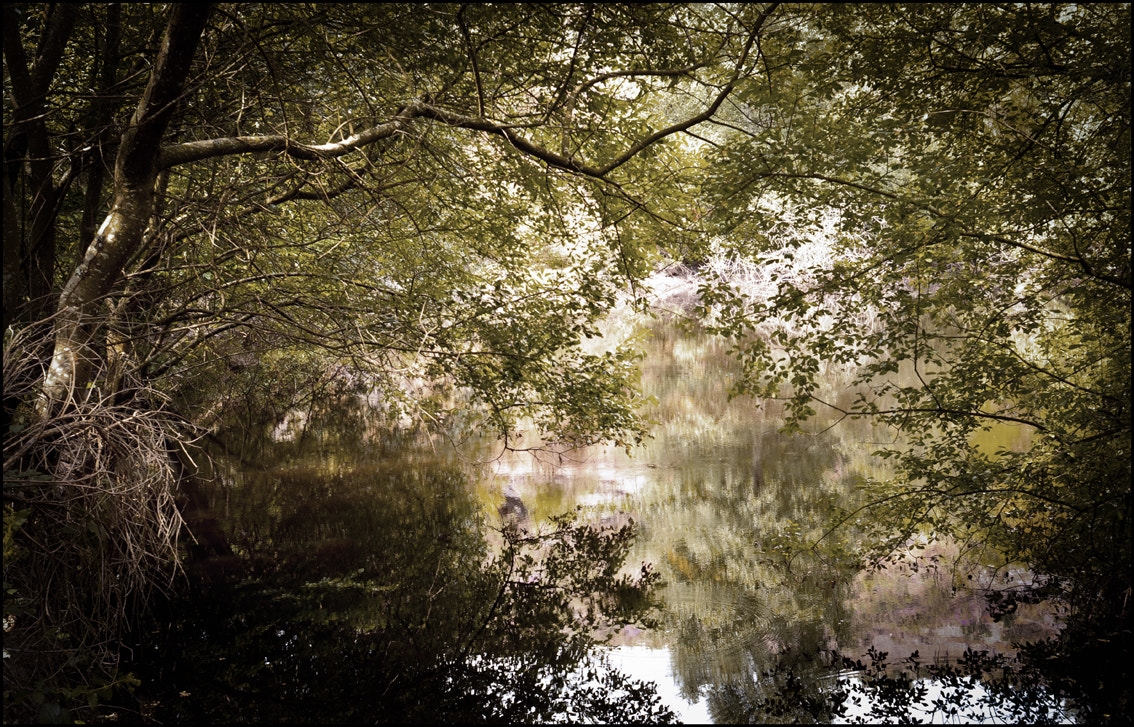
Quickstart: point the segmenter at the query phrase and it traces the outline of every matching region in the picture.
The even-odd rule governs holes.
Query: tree
[[[640,178],[639,156],[711,115],[751,65],[748,55],[758,29],[737,24],[717,47],[695,34],[682,40],[678,32],[706,34],[709,19],[676,7],[641,10],[527,9],[517,17],[500,17],[500,10],[452,8],[413,12],[400,8],[362,12],[323,9],[313,18],[278,8],[253,19],[218,12],[215,31],[204,40],[239,49],[227,60],[211,45],[202,51],[209,66],[191,75],[194,52],[205,28],[206,10],[178,8],[171,16],[147,84],[117,146],[109,213],[64,283],[55,307],[54,352],[44,381],[40,415],[73,392],[93,389],[100,360],[91,328],[96,308],[130,275],[149,282],[165,273],[162,256],[180,253],[175,270],[203,263],[189,249],[160,249],[201,235],[202,200],[180,196],[202,184],[197,167],[207,169],[212,255],[236,234],[312,234],[304,202],[332,203],[349,191],[369,196],[369,210],[352,201],[335,210],[321,232],[331,243],[309,251],[322,258],[338,243],[344,214],[361,227],[350,233],[372,236],[384,231],[366,225],[414,224],[436,242],[450,224],[460,230],[482,260],[515,273],[517,227],[527,215],[508,204],[502,221],[482,216],[480,230],[422,205],[504,202],[500,197],[472,201],[507,176],[527,194],[526,203],[547,203],[571,181],[597,179],[599,194],[586,193],[608,218],[621,204],[643,205],[638,189],[661,180]],[[698,70],[734,56],[738,62],[702,111],[652,134],[642,122],[656,80],[691,79]],[[252,210],[232,208],[250,202],[259,213],[291,203],[304,210],[303,230],[285,230],[287,224],[236,227]],[[183,306],[211,295],[232,296],[234,287],[295,277],[293,271],[271,271],[258,280],[220,281],[177,296]],[[336,333],[351,312],[362,334],[384,330],[350,311],[329,326],[308,327],[290,320],[310,340]],[[398,322],[394,347],[426,350],[436,337]],[[272,156],[268,174],[245,175],[225,165],[255,154]],[[602,56],[613,36],[635,26],[639,47]],[[364,38],[389,55],[364,77],[357,68],[374,60],[360,55]],[[327,317],[344,302],[317,299],[287,304],[301,310],[317,307]],[[643,251],[624,241],[617,248],[628,276]],[[261,75],[270,79],[275,98],[251,93],[250,82]],[[375,285],[358,296],[370,304],[374,295],[397,299],[400,291]],[[538,352],[489,349],[480,354],[539,359]],[[344,271],[321,265],[317,281],[337,284]],[[192,315],[174,310],[159,322],[167,329]],[[336,72],[346,80],[332,91],[317,83]],[[480,366],[453,367],[479,385]],[[405,176],[410,171],[438,176],[429,186]],[[486,332],[447,331],[451,339],[468,340]],[[439,254],[457,253],[459,241],[445,238]],[[628,70],[599,73],[614,60],[630,63]],[[605,291],[598,287],[579,291],[600,304]],[[458,154],[444,146],[459,138],[470,147]],[[265,261],[244,256],[243,269],[264,267]],[[564,348],[564,340],[541,341],[550,353]],[[594,315],[574,310],[576,330]],[[635,105],[621,98],[630,86],[642,101]],[[318,145],[299,138],[302,133],[332,140]],[[258,38],[247,22],[262,24],[267,39]],[[355,336],[331,335],[336,343],[355,344]],[[456,264],[467,286],[468,258]],[[384,204],[403,209],[404,216],[385,214]],[[14,42],[9,66],[18,61],[19,44]],[[244,91],[242,104],[231,103],[237,89]],[[441,340],[441,357],[455,352]],[[235,178],[218,188],[217,175]],[[545,39],[532,48],[529,33]],[[391,189],[418,186],[398,196]],[[560,208],[552,214],[569,216],[573,210]],[[160,188],[162,210],[154,218]],[[403,142],[417,136],[415,149]],[[292,267],[309,262],[292,257]],[[271,311],[274,301],[259,301]]]
[[[533,419],[546,439],[572,447],[604,440],[628,446],[645,434],[636,407],[634,352],[586,353],[581,344],[614,301],[615,291],[649,272],[659,249],[679,250],[695,231],[689,169],[679,138],[717,113],[742,78],[758,71],[758,37],[775,6],[626,5],[7,5],[5,12],[5,490],[22,565],[4,576],[20,595],[20,655],[34,654],[36,634],[69,633],[78,646],[110,645],[98,656],[106,674],[114,671],[113,627],[155,581],[149,564],[167,562],[180,517],[203,507],[194,481],[197,434],[228,426],[242,407],[270,427],[290,410],[338,395],[364,393],[391,414],[497,432],[509,448],[523,419]],[[67,586],[34,577],[63,558],[78,563]],[[142,564],[134,580],[96,577],[99,563]],[[55,669],[45,661],[5,672],[25,686]],[[48,615],[60,601],[74,618],[54,625]],[[94,672],[71,661],[80,681]]]
[[[822,405],[850,417],[869,417],[901,434],[902,443],[879,451],[895,464],[895,475],[867,492],[880,556],[922,528],[1000,553],[1004,563],[1024,563],[1039,575],[1039,594],[1066,598],[1081,616],[1099,619],[1101,633],[1124,633],[1131,576],[1130,403],[1130,22],[1128,5],[891,5],[833,5],[799,12],[799,21],[761,46],[771,75],[741,84],[704,151],[718,244],[725,253],[781,267],[800,254],[805,234],[784,235],[776,226],[787,210],[820,226],[827,211],[837,215],[827,260],[780,279],[769,296],[752,295],[721,279],[704,282],[702,313],[716,321],[712,330],[732,338],[746,372],[736,392],[787,399],[789,428],[799,429]],[[1004,422],[1029,428],[1032,444],[1023,452],[982,449],[977,436]],[[856,401],[844,404],[822,388],[820,373],[829,365],[857,366]],[[837,515],[833,526],[860,516],[858,510]]]

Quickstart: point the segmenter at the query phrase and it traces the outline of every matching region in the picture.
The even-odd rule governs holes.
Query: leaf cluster
[[[764,46],[770,76],[742,86],[712,154],[704,189],[715,200],[712,219],[722,252],[766,267],[801,254],[815,239],[825,239],[826,253],[755,291],[726,276],[704,280],[701,312],[713,331],[731,339],[744,372],[735,392],[785,400],[788,430],[799,430],[822,409],[846,417],[870,419],[893,430],[898,444],[878,452],[894,464],[896,476],[868,493],[892,537],[881,537],[882,551],[922,528],[955,533],[1060,579],[1089,603],[1101,592],[1113,601],[1130,585],[1130,569],[1103,565],[1130,562],[1130,243],[1129,10],[1128,6],[887,6],[830,6],[799,15],[791,29]],[[977,444],[982,434],[1009,424],[1034,432],[1026,451],[988,451]],[[853,367],[854,402],[848,404],[822,378],[833,367]],[[785,216],[798,224],[789,234],[776,226]]]

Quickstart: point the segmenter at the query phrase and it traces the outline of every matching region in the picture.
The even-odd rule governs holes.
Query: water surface
[[[871,648],[888,654],[891,665],[917,652],[924,661],[954,662],[970,648],[1011,655],[1015,644],[1055,635],[1058,621],[1045,607],[1023,607],[1014,616],[995,622],[978,590],[1027,573],[997,570],[965,558],[961,545],[919,537],[907,555],[882,571],[862,571],[850,566],[858,549],[855,527],[828,533],[826,515],[832,506],[853,503],[858,483],[889,474],[871,453],[894,436],[867,423],[819,415],[807,434],[781,435],[778,403],[728,398],[732,365],[719,341],[688,336],[664,324],[656,326],[642,380],[646,393],[656,398],[654,438],[630,456],[618,449],[596,448],[563,456],[506,455],[493,463],[478,484],[478,499],[488,503],[510,491],[532,504],[533,517],[580,504],[598,521],[630,517],[642,524],[642,535],[631,559],[655,563],[665,580],[663,629],[647,633],[632,629],[616,638],[615,658],[629,673],[656,681],[667,702],[687,722],[750,720],[738,692],[755,702],[762,672],[787,668],[814,672],[817,689],[841,672],[837,665],[815,662],[824,651],[864,659]],[[1029,434],[1020,428],[1002,427],[983,435],[982,446],[1024,447]],[[850,401],[846,372],[830,372],[831,398]],[[813,544],[818,547],[799,553],[796,547]]]
[[[808,434],[780,434],[777,403],[727,397],[733,369],[722,343],[658,322],[649,333],[642,385],[650,397],[654,438],[633,452],[598,447],[572,452],[501,453],[493,441],[469,441],[454,449],[442,437],[390,432],[368,423],[358,403],[344,402],[330,422],[276,432],[276,440],[254,465],[232,462],[213,498],[237,552],[249,562],[245,581],[227,597],[239,608],[203,615],[186,651],[217,662],[217,671],[195,687],[234,702],[256,699],[258,714],[240,706],[195,711],[188,696],[166,714],[175,721],[205,718],[316,720],[320,701],[359,700],[359,720],[504,718],[621,721],[675,718],[691,722],[781,721],[786,716],[823,721],[805,697],[844,688],[862,674],[841,661],[886,652],[891,664],[917,653],[922,661],[955,661],[971,649],[1012,654],[1013,644],[1053,635],[1058,624],[1050,611],[1026,606],[1002,621],[992,620],[978,591],[998,579],[1027,577],[1025,573],[994,571],[965,556],[963,546],[922,536],[886,570],[860,571],[855,524],[828,533],[828,512],[855,504],[861,482],[888,474],[871,452],[894,436],[863,421],[840,421],[820,413]],[[632,521],[639,529],[626,568],[651,563],[663,578],[656,624],[630,624],[582,658],[570,643],[518,626],[504,658],[480,657],[485,624],[496,617],[494,584],[482,568],[503,548],[500,530],[507,521],[528,532],[547,532],[552,515],[576,511],[584,521],[616,529]],[[985,436],[987,446],[1025,447],[1026,433],[1006,427]],[[830,371],[827,395],[848,402],[847,372]],[[243,652],[209,652],[232,639],[247,644]],[[507,623],[493,641],[498,647],[510,638]],[[502,705],[503,712],[484,713],[484,704]],[[345,693],[327,685],[351,681]],[[769,713],[767,704],[778,704],[788,712]]]

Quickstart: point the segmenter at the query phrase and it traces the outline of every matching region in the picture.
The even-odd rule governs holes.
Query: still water
[[[567,457],[503,456],[476,485],[479,499],[488,504],[511,492],[532,503],[533,517],[580,504],[598,521],[632,516],[643,528],[630,560],[656,563],[665,581],[663,628],[645,633],[632,628],[615,640],[612,657],[628,674],[655,682],[664,700],[684,722],[749,722],[760,717],[747,709],[761,695],[761,675],[779,667],[813,672],[817,686],[838,676],[853,686],[853,673],[815,663],[815,654],[834,651],[860,659],[872,648],[888,654],[891,665],[917,652],[923,661],[956,661],[969,648],[1010,655],[1011,645],[1055,635],[1058,627],[1052,613],[1039,607],[1023,608],[1011,618],[993,621],[978,589],[1027,574],[997,571],[963,559],[957,544],[920,540],[921,549],[881,571],[860,572],[836,554],[856,551],[853,532],[825,532],[826,508],[851,501],[856,483],[888,473],[871,453],[893,436],[862,422],[818,418],[807,435],[781,435],[774,401],[758,408],[750,398],[728,399],[732,365],[720,341],[690,337],[664,325],[655,326],[643,375],[643,389],[656,399],[654,439],[628,457],[622,450],[596,449]],[[1006,426],[986,435],[988,448],[1026,446],[1028,433]],[[831,371],[828,380],[835,397],[849,400],[845,372]],[[792,546],[822,544],[815,552],[787,555]]]
[[[352,423],[351,408],[319,430],[277,431],[276,454],[228,472],[212,498],[237,553],[249,562],[242,587],[225,591],[226,613],[198,614],[199,627],[175,635],[186,663],[198,658],[216,666],[207,679],[180,670],[177,679],[197,680],[166,705],[168,719],[316,719],[322,704],[359,698],[359,720],[509,718],[617,721],[672,718],[693,723],[779,721],[793,715],[812,722],[823,710],[798,711],[811,694],[854,689],[860,671],[841,661],[886,652],[891,665],[916,653],[922,662],[958,660],[969,649],[1011,654],[1013,644],[1055,635],[1056,615],[1029,605],[997,622],[988,615],[978,588],[1027,574],[992,570],[965,558],[959,545],[923,538],[909,554],[880,571],[859,572],[854,528],[827,533],[825,516],[832,506],[853,504],[858,483],[887,474],[870,454],[891,435],[864,422],[817,420],[810,434],[780,435],[774,403],[759,408],[750,399],[727,399],[731,367],[722,345],[658,322],[649,332],[642,384],[653,402],[654,438],[631,454],[603,447],[567,453],[500,453],[490,441],[451,447],[444,438],[410,435],[392,438]],[[627,573],[648,562],[660,576],[656,619],[602,632],[606,644],[543,638],[532,628],[514,645],[507,629],[486,637],[486,624],[500,622],[492,579],[468,565],[495,562],[505,521],[525,532],[546,532],[554,515],[576,511],[582,521],[616,528],[635,522],[638,534],[625,559]],[[353,650],[340,644],[346,634],[400,634]],[[1025,446],[1027,434],[1005,428],[990,445]],[[555,698],[525,713],[525,699],[542,690]],[[478,713],[476,696],[514,711]],[[846,377],[831,371],[830,389],[841,396]],[[490,657],[483,644],[512,644]],[[354,681],[343,691],[326,684]],[[644,712],[626,706],[640,697]]]

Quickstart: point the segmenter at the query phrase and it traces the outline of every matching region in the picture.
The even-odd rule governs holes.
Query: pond
[[[656,682],[666,702],[684,722],[760,722],[752,706],[761,703],[762,674],[785,669],[812,673],[818,685],[839,676],[853,683],[854,673],[816,658],[834,652],[858,660],[885,651],[892,665],[916,653],[928,662],[955,663],[969,648],[1010,656],[1013,645],[1056,635],[1059,622],[1046,606],[1024,606],[1010,617],[994,621],[979,590],[1027,573],[999,572],[963,557],[959,544],[923,539],[902,558],[878,572],[860,572],[839,559],[839,552],[854,552],[853,532],[825,534],[826,508],[849,502],[859,481],[888,474],[871,452],[892,436],[863,422],[818,418],[810,435],[781,435],[774,402],[758,410],[749,398],[727,399],[732,365],[720,341],[689,336],[669,325],[655,325],[643,374],[644,391],[656,399],[654,438],[631,457],[619,450],[592,450],[569,457],[503,456],[478,484],[478,497],[487,504],[512,491],[533,504],[534,517],[579,504],[599,520],[633,517],[643,528],[630,560],[655,563],[663,578],[664,628],[649,633],[631,629],[614,640],[612,655],[626,673]],[[1029,434],[1021,428],[1002,427],[984,435],[987,447],[1026,447]],[[831,371],[828,385],[849,402],[845,372]],[[794,546],[819,542],[817,552],[787,556]]]
[[[231,461],[212,500],[241,562],[235,577],[219,565],[194,574],[198,595],[155,627],[144,660],[166,686],[142,710],[164,721],[461,721],[728,722],[876,720],[908,706],[919,719],[944,719],[927,705],[952,683],[952,702],[980,703],[982,685],[911,671],[910,656],[921,665],[953,665],[986,651],[988,660],[1014,653],[1013,645],[1053,636],[1059,629],[1058,615],[1042,605],[1021,605],[1015,613],[994,620],[979,590],[1028,574],[987,568],[957,544],[924,536],[880,570],[858,571],[854,528],[826,533],[828,509],[853,503],[859,482],[887,474],[870,454],[889,434],[862,422],[816,421],[812,434],[779,434],[776,408],[726,396],[732,368],[722,344],[658,321],[649,332],[642,387],[653,398],[654,438],[632,453],[602,447],[567,453],[500,453],[494,442],[468,442],[456,449],[438,436],[384,434],[361,423],[351,403],[318,430],[279,432],[271,452],[252,467]],[[653,617],[644,618],[633,593],[605,575],[569,571],[586,555],[624,562],[619,575],[657,574]],[[575,543],[563,557],[559,581],[602,586],[627,601],[587,601],[586,587],[551,597],[549,584],[556,543]],[[596,618],[584,634],[568,614],[599,613],[633,615],[628,625]],[[994,444],[1025,447],[1027,433],[1002,428]],[[578,527],[603,527],[607,540],[586,541]],[[829,385],[838,392],[846,377],[832,370]],[[902,661],[912,678],[893,680]],[[553,519],[574,512],[575,521]]]

